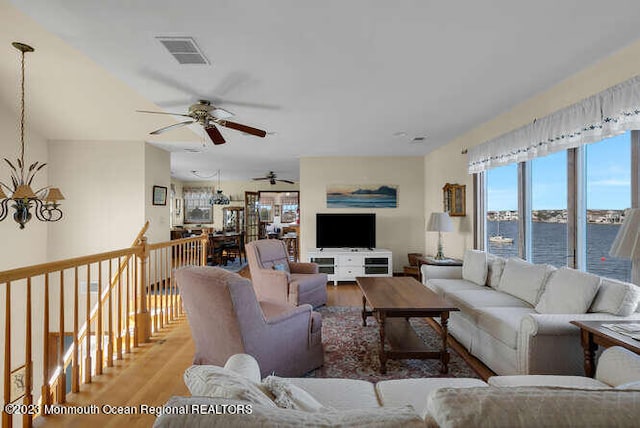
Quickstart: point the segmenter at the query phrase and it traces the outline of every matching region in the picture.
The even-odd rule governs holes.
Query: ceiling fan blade
[[[213,125],[210,125],[205,128],[205,130],[214,144],[217,145],[225,144],[226,142],[224,138],[218,129]]]
[[[276,181],[282,182],[290,184],[295,184],[295,182],[290,180],[280,179],[276,179]]]
[[[223,120],[215,122],[222,126],[241,131],[255,136],[262,137],[266,137],[266,131],[251,127],[241,124],[234,122]]]
[[[267,177],[259,177],[257,178],[252,178],[252,180],[257,180],[255,181],[264,180],[268,180],[271,178]]]
[[[186,121],[170,125],[156,130],[152,132],[149,134],[156,135],[163,133],[172,129],[182,127],[191,124],[195,122],[194,120],[188,120],[190,121]]]
[[[140,110],[136,110],[136,112],[148,113],[157,114],[161,114],[177,116],[192,117],[186,114],[175,113],[163,112],[152,111]]]

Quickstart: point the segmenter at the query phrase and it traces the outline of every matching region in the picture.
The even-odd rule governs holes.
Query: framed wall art
[[[466,186],[457,184],[446,183],[443,189],[443,211],[448,212],[450,216],[466,216]]]
[[[158,205],[162,206],[166,205],[167,201],[167,187],[154,185],[153,187],[152,202],[153,205]]]

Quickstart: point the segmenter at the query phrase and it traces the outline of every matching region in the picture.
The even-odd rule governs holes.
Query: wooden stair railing
[[[148,342],[152,333],[166,326],[182,314],[180,294],[173,278],[173,269],[181,266],[207,264],[207,236],[203,235],[160,243],[148,244],[144,234],[149,226],[146,222],[130,248],[9,270],[0,272],[0,288],[4,288],[5,309],[4,324],[4,349],[2,401],[4,405],[2,416],[2,428],[13,427],[15,414],[22,426],[30,427],[35,416],[46,415],[46,405],[66,403],[66,372],[70,368],[72,381],[70,387],[72,392],[80,392],[80,383],[91,383],[93,375],[101,375],[105,367],[113,367],[113,359],[119,359],[143,342]],[[72,336],[72,343],[65,350],[65,336]],[[34,314],[42,314],[42,320],[34,323]],[[34,369],[42,369],[42,376],[34,377]]]

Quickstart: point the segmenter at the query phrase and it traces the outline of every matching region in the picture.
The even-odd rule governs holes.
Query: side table
[[[614,324],[637,323],[639,321],[624,321],[611,320],[607,321],[571,321],[571,324],[578,326],[581,330],[581,339],[584,355],[584,368],[586,376],[591,377],[595,376],[595,368],[594,355],[599,345],[605,347],[620,346],[633,352],[640,354],[640,341],[633,339],[630,337],[616,332],[603,326],[603,324]]]

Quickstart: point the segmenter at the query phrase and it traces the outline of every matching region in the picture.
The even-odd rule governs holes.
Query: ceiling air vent
[[[211,63],[206,59],[193,38],[189,37],[156,37],[180,64],[192,64],[207,65]]]
[[[411,141],[411,143],[422,143],[426,141],[427,137],[425,136],[415,136]]]

